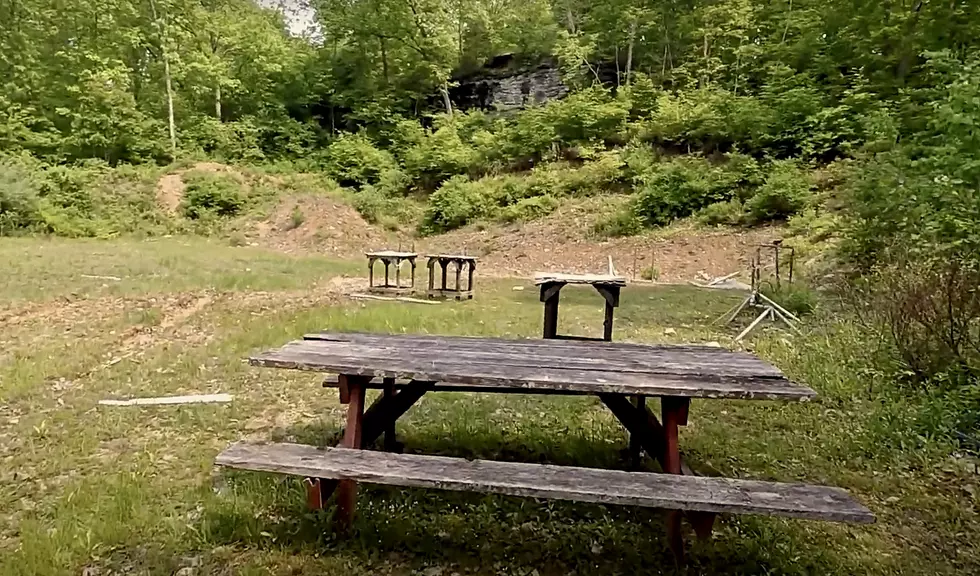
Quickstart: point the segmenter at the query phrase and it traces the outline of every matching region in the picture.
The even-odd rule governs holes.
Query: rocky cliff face
[[[544,62],[532,67],[516,67],[511,58],[506,56],[495,60],[482,70],[458,81],[458,85],[450,91],[451,100],[458,109],[464,110],[476,108],[488,110],[505,111],[521,109],[530,105],[564,97],[568,92],[568,88],[562,83],[560,73],[554,62]]]

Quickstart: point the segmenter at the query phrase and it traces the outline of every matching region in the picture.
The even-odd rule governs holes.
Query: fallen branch
[[[232,396],[228,394],[211,394],[207,395],[194,395],[163,397],[149,398],[138,398],[126,400],[101,400],[98,404],[104,406],[135,406],[158,405],[195,404],[226,403],[232,401]]]

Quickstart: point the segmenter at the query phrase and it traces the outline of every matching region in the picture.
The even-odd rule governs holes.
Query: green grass
[[[595,574],[674,573],[659,511],[432,491],[364,487],[352,539],[334,538],[329,510],[309,513],[298,479],[214,470],[214,455],[235,440],[289,440],[324,445],[339,434],[343,412],[335,392],[321,388],[314,374],[249,368],[241,358],[316,329],[519,336],[539,336],[543,308],[527,280],[478,280],[475,301],[428,306],[345,300],[329,292],[330,278],[364,266],[173,237],[152,242],[0,240],[0,263],[9,271],[0,287],[0,538],[0,574],[78,574],[88,567],[111,573],[169,575],[187,566],[196,574]],[[879,516],[876,526],[855,526],[755,517],[725,517],[711,542],[691,544],[691,574],[965,574],[980,571],[980,520],[975,460],[921,431],[922,398],[898,396],[879,376],[862,371],[859,340],[848,326],[813,319],[810,334],[797,338],[769,328],[757,332],[751,348],[821,394],[809,404],[695,401],[680,443],[694,466],[736,477],[828,483],[847,487]],[[595,399],[442,393],[429,395],[399,422],[399,436],[410,452],[622,468],[626,434]],[[740,295],[682,287],[627,287],[616,315],[616,339],[642,341],[718,341],[727,346],[738,329],[711,325]],[[592,290],[572,288],[562,295],[560,332],[598,336],[602,321],[602,299]],[[230,405],[149,408],[97,407],[100,398],[221,391],[235,395]],[[119,282],[81,278],[81,274],[120,276]]]

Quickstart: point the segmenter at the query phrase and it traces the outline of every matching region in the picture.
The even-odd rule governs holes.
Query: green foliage
[[[504,222],[528,221],[543,217],[551,213],[559,206],[559,202],[553,197],[549,195],[541,195],[522,199],[516,203],[505,207],[501,209],[497,218]]]
[[[650,281],[658,281],[660,277],[660,271],[658,267],[654,266],[648,266],[643,269],[640,274],[642,279]]]
[[[638,234],[643,230],[644,225],[640,218],[636,216],[632,206],[627,207],[627,209],[621,210],[600,219],[592,226],[592,231],[598,238],[621,237],[630,236]]]
[[[326,170],[329,176],[343,186],[361,186],[379,183],[383,174],[398,167],[390,153],[379,149],[363,134],[342,134],[328,146],[325,153]]]
[[[697,212],[698,220],[704,224],[711,226],[738,226],[744,224],[746,219],[745,208],[742,202],[737,197],[730,200],[718,202],[708,205]]]
[[[30,171],[19,162],[13,159],[6,159],[0,158],[0,236],[9,235],[21,230],[27,230],[37,227],[42,221],[40,210],[37,186],[32,180]]]
[[[422,190],[433,190],[441,183],[453,176],[469,172],[479,163],[479,153],[461,139],[456,124],[453,120],[442,117],[434,131],[425,133],[400,155],[405,171],[416,187]]]
[[[494,195],[493,190],[495,183],[488,181],[471,181],[463,176],[455,176],[447,181],[431,195],[423,224],[423,231],[429,233],[441,232],[457,228],[489,214],[492,209],[491,199]]]
[[[783,283],[778,287],[765,281],[762,286],[761,292],[791,313],[799,317],[811,314],[816,310],[819,300],[818,294],[810,287],[798,281],[793,283]]]
[[[802,210],[811,198],[811,185],[807,174],[803,172],[796,162],[791,160],[781,160],[773,163],[769,168],[764,182],[752,196],[746,201],[745,205],[750,223],[758,223],[776,220],[784,220]]]
[[[290,229],[295,229],[300,227],[306,220],[305,215],[298,203],[293,209],[290,216]]]
[[[394,231],[409,228],[419,219],[420,207],[410,199],[403,196],[385,193],[380,187],[366,186],[352,194],[352,203],[355,209],[370,223],[380,225],[389,230]]]
[[[234,177],[227,174],[198,171],[190,171],[183,175],[186,186],[182,207],[185,216],[194,220],[204,220],[216,217],[225,217],[237,215],[246,205],[247,199],[242,189],[242,184]]]
[[[665,225],[678,218],[686,217],[707,206],[748,195],[758,180],[759,166],[755,160],[741,155],[732,155],[726,162],[716,165],[704,158],[695,156],[678,157],[655,166],[651,172],[640,176],[643,186],[637,194],[634,205],[635,214],[648,226],[658,226]]]

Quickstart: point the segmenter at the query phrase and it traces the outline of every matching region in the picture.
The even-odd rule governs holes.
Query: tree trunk
[[[166,42],[165,27],[158,17],[155,0],[150,0],[152,14],[155,24],[159,26],[160,32],[161,56],[163,60],[168,109],[168,123],[172,154],[175,159],[177,155],[176,132],[175,126],[173,93],[171,75],[169,61],[166,48]]]
[[[574,16],[570,7],[566,7],[566,12],[567,26],[570,33],[574,35],[576,32],[576,26]]]
[[[627,58],[625,68],[625,77],[626,85],[629,86],[631,82],[631,72],[637,25],[635,18],[631,25],[629,37],[629,41],[627,51]]]
[[[617,88],[621,86],[621,82],[620,57],[620,52],[618,42],[615,47],[615,60],[616,74]]]
[[[384,81],[386,86],[390,84],[389,67],[387,52],[387,45],[386,38],[380,36],[380,43],[382,60],[383,72]]]
[[[448,90],[448,85],[449,84],[445,83],[440,89],[443,99],[447,114],[452,115],[453,111],[452,105]]]
[[[222,120],[222,97],[220,84],[215,85],[215,116],[220,123]]]

